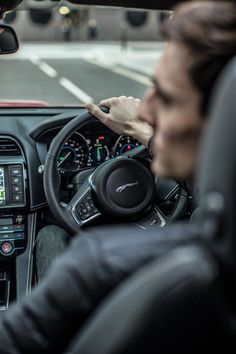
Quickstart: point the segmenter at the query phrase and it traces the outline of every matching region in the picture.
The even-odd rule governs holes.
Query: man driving
[[[109,114],[102,113],[98,107],[89,105],[88,109],[104,123],[120,133],[131,134],[146,144],[152,135],[152,125],[155,130],[153,141],[153,155],[152,169],[155,174],[165,177],[194,180],[201,134],[206,122],[209,99],[214,83],[224,67],[236,53],[236,5],[226,1],[214,2],[207,1],[187,3],[178,7],[170,22],[166,24],[163,31],[168,44],[161,60],[156,68],[152,86],[141,103],[133,98],[114,98],[101,103],[111,108]],[[0,323],[0,352],[25,354],[63,352],[73,336],[89,315],[109,292],[131,274],[144,265],[177,246],[189,243],[200,239],[198,224],[174,224],[163,228],[153,228],[145,231],[133,226],[124,227],[92,228],[81,233],[73,242],[63,256],[58,258],[48,275],[33,291],[27,298],[12,307],[2,317]]]
[[[152,163],[152,172],[158,176],[171,178],[181,181],[193,180],[196,166],[201,133],[204,127],[210,93],[216,79],[223,67],[235,53],[234,46],[234,15],[233,10],[227,17],[223,26],[221,26],[222,21],[220,6],[225,9],[234,6],[226,2],[225,6],[221,1],[214,8],[212,3],[201,4],[197,2],[188,6],[183,6],[163,29],[164,38],[169,42],[156,68],[152,86],[147,93],[142,102],[132,97],[114,97],[100,102],[100,106],[106,106],[111,110],[107,115],[96,106],[91,104],[87,106],[88,110],[102,122],[117,133],[134,137],[146,146],[150,144],[154,126],[156,133],[152,149],[155,156]],[[40,281],[46,274],[56,256],[64,251],[70,240],[70,235],[61,228],[50,224],[39,232],[36,242],[36,264],[38,277]],[[214,11],[216,16],[211,17]]]

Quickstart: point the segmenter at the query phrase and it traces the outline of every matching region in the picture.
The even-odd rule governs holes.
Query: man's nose
[[[152,88],[149,88],[144,97],[139,107],[138,114],[139,118],[145,121],[149,124],[153,126],[155,125],[155,115],[153,114],[154,110],[154,103],[155,93],[155,89],[151,87]]]

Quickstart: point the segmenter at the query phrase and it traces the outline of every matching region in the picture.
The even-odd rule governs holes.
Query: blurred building
[[[117,8],[76,6],[70,5],[66,2],[62,2],[60,6],[52,9],[29,9],[26,11],[18,11],[7,15],[6,19],[16,30],[21,41],[72,41],[76,40],[85,41],[130,41],[153,41],[160,40],[160,24],[169,13],[162,13],[155,11],[129,11]]]

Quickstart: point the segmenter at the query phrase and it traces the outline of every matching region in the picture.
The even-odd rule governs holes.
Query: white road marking
[[[157,54],[161,53],[163,48],[159,45],[156,49],[156,51],[153,50],[153,43],[148,45],[144,54],[143,50],[134,50],[130,47],[126,52],[121,51],[120,46],[116,44],[104,44],[99,50],[92,45],[83,45],[78,48],[77,44],[73,46],[61,45],[57,44],[53,46],[53,50],[49,50],[48,46],[42,45],[24,45],[20,52],[13,59],[28,59],[43,72],[48,76],[52,78],[57,78],[59,84],[73,95],[82,103],[88,103],[93,102],[93,98],[65,77],[61,77],[59,72],[58,72],[51,66],[46,63],[47,59],[61,59],[65,58],[70,59],[82,59],[92,64],[105,69],[139,83],[148,87],[151,83],[149,77],[152,71],[152,67],[156,61]]]
[[[84,103],[93,103],[93,98],[86,93],[77,86],[72,82],[63,76],[62,78],[59,78],[59,84],[68,91],[74,96],[81,102]],[[52,78],[54,78],[58,76],[58,74],[56,70],[45,62],[40,59],[41,58],[34,54],[29,55],[29,60],[42,71],[47,75]]]
[[[35,65],[38,66],[40,70],[41,70],[47,75],[50,77],[55,78],[57,75],[57,71],[45,62],[40,59],[41,58],[34,54],[32,54],[29,56],[29,60]]]
[[[55,78],[57,75],[57,71],[45,62],[40,62],[39,65],[38,65],[41,70],[47,75],[53,78]]]
[[[34,54],[30,54],[28,58],[32,63],[38,66],[40,62],[40,60],[39,56],[38,56]]]
[[[122,75],[130,79],[138,82],[144,85],[149,86],[151,85],[151,80],[146,76],[135,72],[125,68],[119,67],[112,69],[112,71],[120,75]]]
[[[64,87],[67,90],[81,101],[84,103],[93,103],[93,98],[83,91],[77,86],[69,80],[66,78],[61,78],[59,81],[60,85]]]
[[[86,58],[85,60],[90,63],[101,67],[111,71],[118,74],[126,77],[130,79],[138,82],[144,85],[149,86],[151,85],[151,80],[146,76],[135,72],[126,68],[114,66],[105,65],[105,64],[100,62],[93,58]]]

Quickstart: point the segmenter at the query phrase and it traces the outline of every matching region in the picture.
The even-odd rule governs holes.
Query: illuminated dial
[[[66,141],[59,154],[57,166],[63,169],[64,170],[73,172],[78,170],[82,167],[85,167],[87,163],[88,155],[88,146],[86,141],[82,135],[78,133],[76,133],[67,141]]]
[[[104,144],[104,136],[101,136],[97,138],[94,144],[89,148],[90,160],[93,163],[99,164],[109,159],[109,150],[107,146],[107,145]]]
[[[127,136],[121,136],[117,141],[114,148],[115,150],[115,155],[118,156],[123,154],[141,145],[137,140],[131,137]]]

